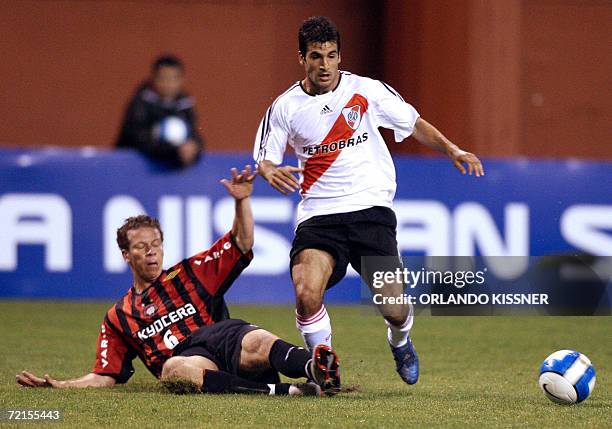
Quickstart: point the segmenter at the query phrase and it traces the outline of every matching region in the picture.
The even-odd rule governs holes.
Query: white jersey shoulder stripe
[[[277,103],[282,97],[286,95],[298,86],[299,86],[299,82],[294,84],[284,92],[275,99],[274,101],[267,110],[264,119],[263,135],[266,135],[269,130],[269,123],[272,111],[273,111]]]
[[[379,81],[386,89],[401,100],[401,101],[405,102],[405,101],[401,95],[389,85],[382,81]]]
[[[289,88],[275,99],[274,101],[267,110],[262,121],[261,133],[260,138],[259,154],[258,159],[265,159],[265,149],[267,137],[269,133],[270,129],[269,125],[272,112],[277,103],[281,98],[289,93],[294,89],[300,85],[298,81]]]

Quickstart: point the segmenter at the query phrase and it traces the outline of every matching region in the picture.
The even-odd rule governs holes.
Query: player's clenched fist
[[[290,192],[295,192],[300,188],[298,180],[294,174],[302,172],[302,168],[287,165],[278,167],[268,160],[265,160],[259,163],[258,170],[259,174],[275,189],[285,195],[286,195]]]

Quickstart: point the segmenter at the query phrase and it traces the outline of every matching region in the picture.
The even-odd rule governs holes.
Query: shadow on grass
[[[137,383],[114,387],[113,389],[113,393],[123,393],[127,394],[144,393],[155,393],[169,395],[183,395],[198,394],[202,393],[198,387],[194,384],[180,379],[171,379],[164,382],[154,383]],[[348,385],[342,387],[338,395],[342,397],[349,395],[354,395],[358,393],[362,393],[361,385]],[[235,395],[237,394],[231,393],[228,395]]]

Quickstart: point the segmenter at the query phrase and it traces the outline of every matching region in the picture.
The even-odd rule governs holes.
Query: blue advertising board
[[[131,276],[115,243],[116,229],[126,217],[144,212],[159,218],[165,233],[165,261],[167,266],[208,246],[231,227],[234,203],[218,180],[229,175],[230,168],[252,163],[249,154],[209,154],[195,167],[184,170],[170,170],[129,151],[101,151],[86,149],[0,150],[0,297],[31,298],[109,299],[120,297],[131,285]],[[485,159],[486,176],[479,178],[461,175],[443,158],[394,156],[398,186],[394,207],[398,220],[398,243],[402,255],[473,255],[508,256],[583,253],[604,256],[612,256],[612,163],[574,160]],[[258,178],[252,199],[256,228],[255,259],[227,294],[228,301],[235,303],[291,303],[294,299],[288,268],[288,256],[295,225],[294,215],[299,196],[282,196]],[[345,280],[328,292],[328,300],[338,302],[360,302],[359,277],[352,271]]]

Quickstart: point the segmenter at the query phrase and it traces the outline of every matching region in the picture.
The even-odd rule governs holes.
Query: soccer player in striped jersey
[[[126,382],[133,375],[132,359],[139,357],[151,373],[174,391],[200,391],[214,393],[234,392],[285,395],[311,395],[334,394],[339,390],[338,359],[330,347],[322,346],[312,352],[286,342],[253,324],[237,319],[231,319],[223,296],[234,280],[251,261],[254,238],[252,213],[249,200],[255,175],[247,165],[240,174],[232,168],[232,179],[221,181],[235,201],[235,216],[232,229],[216,241],[211,248],[182,261],[163,271],[163,233],[157,220],[144,215],[129,218],[117,232],[117,243],[133,274],[133,286],[106,314],[100,330],[96,362],[91,373],[75,379],[59,381],[47,375],[42,378],[26,371],[17,374],[17,383],[27,387],[107,387]],[[308,383],[280,383],[279,372],[291,378],[308,378]]]
[[[396,219],[392,206],[396,185],[394,165],[378,127],[393,129],[397,143],[412,135],[416,140],[445,154],[460,172],[482,176],[484,172],[481,162],[474,154],[461,150],[433,126],[420,117],[416,110],[386,83],[338,70],[340,62],[340,36],[334,24],[324,17],[314,17],[305,21],[299,30],[299,63],[304,67],[305,77],[293,85],[274,101],[262,119],[255,140],[254,156],[261,176],[275,189],[284,194],[298,190],[302,198],[297,211],[297,227],[290,255],[291,272],[296,294],[296,324],[309,349],[321,344],[331,345],[331,323],[323,302],[325,290],[333,286],[344,277],[349,262],[361,274],[361,256],[398,256],[396,236]],[[411,305],[388,305],[378,306],[388,325],[388,338],[399,375],[407,384],[417,383],[419,372],[418,357],[409,335],[413,320]],[[282,165],[286,144],[293,148],[300,166]],[[403,284],[389,284],[382,291],[383,295],[395,297],[402,293]]]

